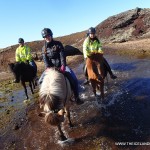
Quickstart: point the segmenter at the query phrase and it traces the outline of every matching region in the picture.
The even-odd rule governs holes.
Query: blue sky
[[[148,0],[89,0],[21,0],[0,0],[0,48],[4,48],[13,45],[17,44],[18,40],[20,37],[24,38],[25,42],[29,42],[38,40],[42,40],[41,34],[41,30],[45,27],[51,28],[55,37],[62,36],[82,31],[87,29],[92,26],[94,27],[109,17],[131,9],[135,9],[136,7],[145,8],[150,7],[150,1]]]

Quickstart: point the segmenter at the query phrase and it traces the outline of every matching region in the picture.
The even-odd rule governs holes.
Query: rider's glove
[[[65,73],[65,69],[66,69],[64,65],[62,65],[60,69],[61,72],[64,73]]]
[[[51,67],[47,67],[45,71],[48,71],[50,68]]]

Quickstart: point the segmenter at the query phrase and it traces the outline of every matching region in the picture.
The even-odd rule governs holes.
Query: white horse
[[[70,127],[72,127],[73,126],[70,119],[69,104],[69,100],[70,100],[72,96],[72,92],[70,84],[68,79],[61,73],[55,68],[51,68],[47,70],[46,71],[46,72],[42,83],[40,89],[39,93],[40,99],[39,101],[41,106],[43,106],[44,110],[45,117],[45,121],[50,124],[54,126],[57,126],[60,134],[60,138],[62,141],[67,140],[66,136],[64,134],[61,129],[61,122],[65,121],[64,120],[64,113],[68,118],[68,119]]]

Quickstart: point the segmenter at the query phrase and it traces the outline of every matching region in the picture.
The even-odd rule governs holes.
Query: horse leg
[[[60,138],[62,142],[63,141],[67,140],[67,139],[61,129],[61,125],[60,124],[56,127],[58,127],[58,130],[60,134]]]
[[[32,94],[34,94],[32,86],[32,81],[29,81],[29,84]]]
[[[104,100],[104,82],[101,82],[100,88],[101,96],[102,100]]]
[[[66,108],[66,117],[68,118],[68,122],[70,127],[73,127],[73,125],[70,118],[70,112],[69,108]]]
[[[91,83],[93,90],[94,95],[96,96],[96,83],[93,81],[91,81]]]
[[[25,83],[26,82],[21,81],[22,86],[24,87],[24,90],[26,97],[27,100],[29,98],[27,93],[27,89]]]
[[[35,85],[34,80],[30,82],[32,83],[34,89],[35,89]]]

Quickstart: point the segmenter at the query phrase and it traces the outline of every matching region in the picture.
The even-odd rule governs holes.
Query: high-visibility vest
[[[103,53],[101,42],[97,39],[96,39],[93,41],[89,39],[91,38],[87,37],[84,42],[83,45],[83,52],[84,58],[86,58],[92,54],[90,53],[99,53],[103,54],[104,52]]]
[[[30,61],[32,60],[31,51],[30,47],[29,47],[25,45],[21,47],[20,45],[16,50],[16,56],[15,54],[16,58],[16,62],[26,62],[27,60]]]

